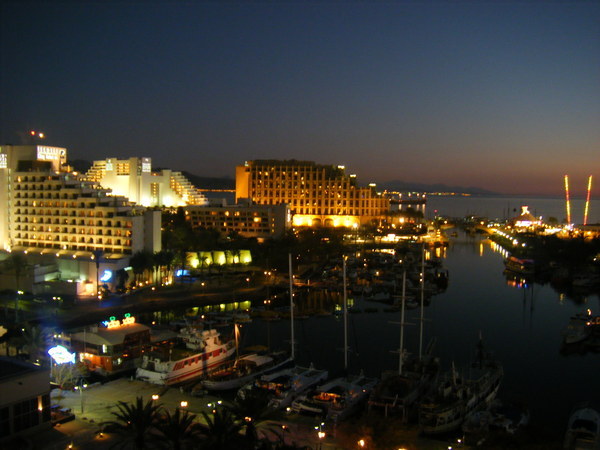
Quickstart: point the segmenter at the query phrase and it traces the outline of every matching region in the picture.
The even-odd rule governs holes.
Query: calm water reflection
[[[454,361],[457,366],[469,364],[480,331],[488,348],[505,364],[505,376],[500,393],[502,399],[526,402],[532,412],[532,419],[563,430],[573,403],[589,399],[599,400],[600,355],[594,353],[565,355],[560,353],[562,340],[561,331],[567,324],[570,316],[590,306],[597,315],[600,307],[598,295],[589,296],[585,305],[561,297],[550,285],[536,285],[521,289],[509,286],[503,274],[502,256],[493,251],[490,242],[461,234],[448,247],[445,265],[450,271],[450,281],[447,291],[435,297],[426,309],[425,344],[432,337],[437,338],[436,351],[446,369]],[[390,322],[399,320],[399,313],[383,312],[383,306],[357,300],[357,308],[379,306],[379,313],[349,314],[350,371],[364,370],[367,375],[379,376],[382,370],[398,368],[398,355],[391,352],[399,346],[399,327]],[[301,364],[310,364],[333,371],[343,367],[343,325],[340,317],[314,317],[296,322],[297,357]],[[282,349],[289,348],[289,321],[268,322],[256,320],[244,328],[244,345],[270,343],[272,348]],[[415,325],[406,329],[405,340],[408,351],[418,352],[418,310],[410,310],[407,319]]]

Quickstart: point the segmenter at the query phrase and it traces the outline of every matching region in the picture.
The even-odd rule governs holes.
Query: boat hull
[[[147,360],[144,365],[136,370],[136,378],[155,384],[164,385],[173,385],[178,384],[198,378],[213,369],[233,355],[235,351],[235,345],[231,342],[219,349],[208,353],[199,353],[183,359],[166,363],[159,360]],[[150,367],[154,365],[154,370]]]

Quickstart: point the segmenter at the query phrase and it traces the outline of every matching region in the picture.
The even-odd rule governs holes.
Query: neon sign
[[[54,361],[58,364],[71,363],[75,363],[75,353],[70,353],[64,346],[58,345],[53,347],[48,350],[48,353]]]
[[[100,281],[105,282],[107,282],[111,280],[112,276],[112,271],[107,269],[106,271],[105,269],[100,279]]]
[[[125,313],[123,320],[117,320],[115,316],[112,316],[107,320],[101,322],[107,329],[117,328],[121,326],[128,325],[135,323],[135,318],[129,313]]]

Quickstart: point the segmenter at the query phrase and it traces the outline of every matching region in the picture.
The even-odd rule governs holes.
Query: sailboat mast
[[[419,359],[422,359],[423,337],[424,313],[424,296],[425,274],[425,244],[423,241],[422,247],[421,270],[421,286],[420,309],[420,323],[419,346]]]
[[[289,283],[290,303],[291,339],[291,359],[294,360],[295,358],[295,352],[294,319],[294,313],[293,290],[293,283],[292,260],[292,256],[289,252]]]
[[[344,254],[343,259],[343,305],[344,327],[344,369],[347,370],[348,368],[348,334],[347,311],[347,293],[346,270],[346,260],[347,258]]]
[[[405,267],[403,273],[402,288],[401,321],[400,348],[399,346],[399,365],[398,374],[402,375],[403,364],[404,354],[404,336],[405,314],[406,292],[406,269]]]

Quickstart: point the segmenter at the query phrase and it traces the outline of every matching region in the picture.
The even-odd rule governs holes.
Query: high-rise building
[[[207,205],[208,201],[204,195],[192,185],[190,181],[180,172],[164,169],[153,172],[151,158],[145,157],[133,157],[125,159],[110,158],[94,162],[84,177],[88,180],[96,182],[103,187],[111,190],[113,195],[120,195],[139,205],[150,207],[173,207],[191,205]]]
[[[373,186],[367,187],[358,187],[355,175],[346,175],[344,166],[320,165],[310,161],[284,160],[257,160],[245,162],[245,165],[236,167],[236,200],[247,198],[256,204],[269,205],[288,204],[292,215],[294,226],[342,226],[351,227],[355,225],[367,223],[374,219],[378,219],[389,213],[389,200],[375,191]]]
[[[113,272],[126,266],[130,255],[140,250],[157,251],[161,250],[161,212],[134,205],[125,197],[111,195],[110,191],[78,175],[64,171],[67,150],[63,148],[33,145],[21,146],[0,146],[0,201],[5,206],[0,217],[0,246],[6,250],[35,255],[51,254],[56,256],[59,266],[69,266],[67,270],[74,273],[77,280],[88,284],[87,290],[94,292],[88,285],[95,285],[100,281],[110,284],[107,274],[106,280],[97,280],[101,269]],[[98,255],[102,255],[103,268],[98,265]]]

